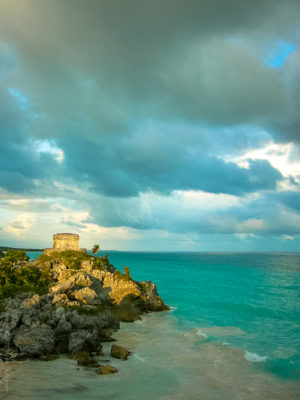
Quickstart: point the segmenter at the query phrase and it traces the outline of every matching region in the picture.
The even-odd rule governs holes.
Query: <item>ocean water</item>
[[[159,294],[171,308],[170,312],[150,313],[135,323],[121,324],[121,329],[113,337],[133,353],[127,361],[111,359],[110,363],[120,369],[117,375],[99,376],[92,370],[77,367],[76,362],[63,358],[52,362],[26,361],[13,372],[8,372],[0,387],[0,397],[11,399],[54,399],[67,400],[71,399],[178,400],[211,400],[300,399],[300,253],[152,253],[112,252],[108,256],[112,264],[121,270],[126,266],[130,267],[131,275],[138,280],[151,280],[157,284]],[[105,343],[105,356],[99,359],[109,359],[109,343]]]

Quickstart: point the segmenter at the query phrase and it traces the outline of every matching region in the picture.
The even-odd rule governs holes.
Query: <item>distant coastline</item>
[[[18,250],[23,250],[27,252],[42,252],[45,250],[43,249],[38,249],[24,248],[10,247],[4,246],[0,246],[0,250],[2,251],[6,251],[11,249]]]
[[[28,248],[10,247],[4,246],[0,246],[0,251],[6,251],[10,249],[19,250],[23,250],[27,252],[42,252],[45,250],[43,249]],[[117,252],[120,250],[100,250],[103,252]],[[87,250],[90,251],[92,250]]]

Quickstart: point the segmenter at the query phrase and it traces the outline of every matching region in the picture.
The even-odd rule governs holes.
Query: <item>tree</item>
[[[20,263],[29,261],[29,257],[27,256],[26,251],[22,250],[14,249],[8,249],[3,259],[11,263],[12,266]]]
[[[130,278],[130,270],[128,266],[125,266],[124,269],[124,273],[127,278]]]
[[[94,255],[96,255],[100,249],[100,246],[97,244],[93,246],[92,253]]]

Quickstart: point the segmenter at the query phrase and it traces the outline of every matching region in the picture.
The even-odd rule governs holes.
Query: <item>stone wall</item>
[[[59,251],[70,250],[79,250],[79,235],[75,234],[65,233],[61,233],[57,234],[53,234],[53,250]]]
[[[44,253],[49,255],[53,252],[58,251],[72,250],[79,251],[87,251],[84,249],[79,248],[79,234],[63,233],[53,234],[53,248],[47,249],[44,250]]]

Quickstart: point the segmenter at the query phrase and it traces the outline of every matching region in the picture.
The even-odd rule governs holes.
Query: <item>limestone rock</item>
[[[55,334],[56,336],[61,335],[68,334],[72,332],[72,327],[71,323],[63,319],[61,319],[57,325],[55,329]]]
[[[33,296],[29,298],[24,300],[21,304],[21,307],[26,307],[24,308],[32,307],[38,304],[40,300],[40,296],[38,294],[34,294]]]
[[[102,365],[98,368],[97,373],[100,375],[106,375],[116,373],[118,372],[117,368],[113,367],[109,365]]]
[[[142,291],[142,295],[141,297],[144,301],[145,305],[145,309],[149,311],[159,311],[170,310],[170,308],[164,304],[164,303],[161,298],[158,294],[156,285],[151,282],[144,281],[139,283],[143,290]]]
[[[59,265],[54,265],[52,268],[52,276],[54,279],[58,279],[58,278],[62,272],[63,271],[64,271],[68,268],[63,264],[57,264]]]
[[[74,353],[85,350],[93,351],[97,349],[100,343],[99,333],[95,330],[91,331],[85,329],[81,329],[83,330],[74,331],[70,334],[69,341],[68,349],[70,353]]]
[[[130,354],[130,352],[126,350],[123,346],[118,346],[120,345],[113,344],[111,348],[111,355],[112,357],[117,358],[122,360],[126,360]]]
[[[56,294],[53,299],[52,302],[53,305],[58,306],[63,306],[68,304],[69,300],[68,296],[66,294],[62,293],[63,294]]]
[[[134,281],[124,279],[120,278],[113,273],[106,271],[101,271],[102,273],[103,286],[110,288],[110,296],[114,301],[114,302],[118,304],[122,301],[125,296],[129,295],[133,295],[140,296],[141,292],[137,286]]]
[[[114,329],[116,331],[120,326],[119,322],[116,318],[112,313],[110,309],[100,311],[98,315],[89,315],[88,313],[78,314],[77,310],[73,310],[69,317],[73,327],[76,329],[92,329],[101,330],[105,329],[110,328]]]
[[[35,327],[31,328],[24,328],[19,330],[14,339],[14,344],[20,351],[29,355],[41,355],[49,353],[53,351],[54,347],[54,332],[49,326],[45,325]]]
[[[86,287],[83,288],[78,290],[77,289],[74,293],[75,298],[80,301],[84,304],[97,304],[97,295],[96,293],[93,289]]]
[[[114,308],[114,313],[118,320],[122,322],[133,322],[140,318],[143,313],[144,313],[145,309],[144,302],[141,298],[141,297],[131,294],[124,297],[120,303],[115,305]]]
[[[86,287],[90,287],[92,285],[92,281],[91,280],[87,275],[81,274],[77,277],[77,278],[75,282],[76,285]]]
[[[92,271],[92,262],[87,260],[81,262],[81,266],[82,270],[83,270],[89,273]]]

